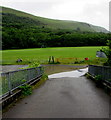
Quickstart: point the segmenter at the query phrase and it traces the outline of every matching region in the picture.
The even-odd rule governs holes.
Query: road
[[[85,77],[74,78],[74,77],[67,77],[63,78],[50,78],[50,79],[46,81],[47,82],[38,89],[34,89],[33,94],[20,101],[13,107],[8,111],[3,114],[3,118],[109,118],[109,96],[101,89],[96,87],[94,83],[90,80],[85,78]]]

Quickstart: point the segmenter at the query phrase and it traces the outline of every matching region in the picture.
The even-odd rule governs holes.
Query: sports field
[[[16,64],[16,60],[20,58],[21,59],[23,60],[22,64],[28,64],[26,63],[34,61],[42,63],[47,63],[49,58],[49,56],[54,56],[55,60],[58,58],[58,60],[63,62],[64,64],[66,61],[66,64],[68,59],[69,61],[74,59],[79,60],[85,60],[83,59],[87,57],[91,60],[96,58],[96,51],[100,50],[102,47],[98,46],[100,47],[65,47],[49,48],[42,48],[26,49],[10,50],[3,50],[2,53],[2,60],[3,64]]]

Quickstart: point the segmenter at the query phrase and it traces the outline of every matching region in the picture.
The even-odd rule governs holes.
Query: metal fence
[[[8,95],[6,94],[11,94],[14,90],[18,88],[22,85],[31,81],[32,81],[37,78],[41,76],[42,76],[43,72],[43,68],[41,67],[37,67],[33,68],[23,69],[15,71],[14,71],[3,73],[1,73],[0,81],[2,85],[1,89],[2,93],[1,91],[0,96],[3,96],[1,97]]]
[[[99,66],[93,65],[89,65],[88,70],[89,73],[94,77],[98,75],[101,75],[103,80],[108,80],[109,81],[110,80],[111,82],[111,67],[105,66]]]

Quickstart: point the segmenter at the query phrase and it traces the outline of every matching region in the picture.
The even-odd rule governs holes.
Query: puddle
[[[86,68],[86,66],[79,66],[65,65],[43,65],[44,67],[45,72],[48,76],[49,75],[57,73],[64,72],[71,71],[79,69]]]
[[[85,68],[87,66],[79,66],[65,65],[43,65],[44,67],[45,74],[50,75],[57,73],[65,72],[69,71],[73,71],[78,69],[80,71],[79,69]],[[27,67],[27,65],[11,65],[1,66],[0,64],[0,68],[3,68],[1,69],[0,70],[0,74],[2,72],[6,72],[18,70],[18,69],[23,67]]]
[[[47,77],[52,78],[57,78],[70,77],[80,77],[84,75],[86,75],[84,74],[88,72],[88,68],[84,68],[86,69],[81,69],[67,72],[63,72],[55,74],[50,75]]]

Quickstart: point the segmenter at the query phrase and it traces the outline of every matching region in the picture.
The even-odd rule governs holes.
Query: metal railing
[[[89,65],[88,70],[89,73],[94,77],[98,75],[101,75],[102,79],[105,80],[109,81],[110,80],[111,82],[111,67],[105,66],[99,66],[93,65]]]
[[[41,77],[43,73],[43,68],[41,67],[34,67],[36,68],[31,68],[18,70],[9,72],[1,73],[0,82],[2,85],[2,87],[0,87],[1,88],[0,92],[1,90],[0,97],[1,97],[8,96],[6,95],[12,94],[13,91],[18,88],[22,85],[24,85],[24,84],[32,81],[36,79],[37,78]]]

